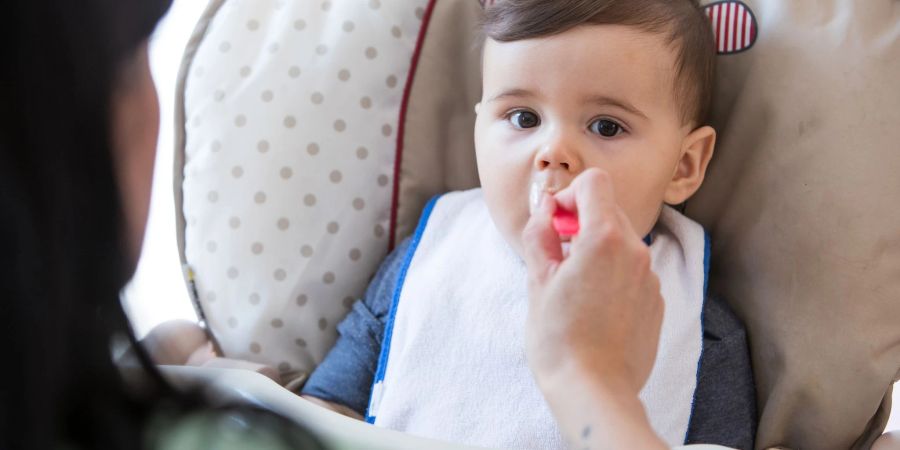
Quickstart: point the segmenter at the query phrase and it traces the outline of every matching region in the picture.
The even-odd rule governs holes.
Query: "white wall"
[[[174,110],[175,85],[184,47],[198,19],[206,5],[204,0],[175,0],[168,14],[162,21],[151,39],[150,48],[151,68],[160,98],[161,116],[160,133],[149,218],[142,254],[135,277],[124,292],[125,303],[138,337],[142,337],[154,326],[167,320],[179,318],[197,320],[182,278],[175,234],[174,207],[172,182]]]

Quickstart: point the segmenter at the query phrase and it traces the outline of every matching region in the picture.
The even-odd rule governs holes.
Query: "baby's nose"
[[[556,160],[548,158],[546,159],[542,159],[539,163],[541,169],[548,169],[558,167],[564,170],[570,170],[570,163],[564,160]]]
[[[579,170],[579,163],[577,154],[573,151],[562,145],[546,145],[538,154],[536,160],[536,168],[543,170],[547,170],[556,169],[568,172]]]

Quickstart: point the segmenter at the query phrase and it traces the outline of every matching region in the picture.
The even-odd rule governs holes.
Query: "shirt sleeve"
[[[753,449],[757,427],[757,414],[755,386],[746,332],[743,324],[723,300],[716,298],[709,298],[704,306],[703,317],[703,345],[692,414],[690,420],[686,444],[700,443],[721,445],[738,449]]]
[[[389,313],[397,283],[409,246],[409,238],[397,246],[382,264],[367,289],[363,298],[355,302],[350,313],[337,325],[338,339],[323,361],[313,372],[301,391],[301,395],[307,395],[346,406],[362,415],[366,412],[373,380],[380,354],[387,317]]]

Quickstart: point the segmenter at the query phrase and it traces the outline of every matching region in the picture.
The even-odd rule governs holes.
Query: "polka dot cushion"
[[[397,126],[406,80],[428,0],[346,0],[334,1],[227,0],[212,17],[183,78],[185,142],[182,193],[184,259],[194,278],[196,300],[225,356],[251,360],[275,366],[288,378],[301,376],[321,361],[336,338],[335,326],[364,291],[368,281],[387,252]]]

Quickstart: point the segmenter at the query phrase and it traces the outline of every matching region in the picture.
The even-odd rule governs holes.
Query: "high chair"
[[[484,5],[475,0],[361,0],[355,1],[211,0],[186,50],[179,85],[175,171],[178,238],[188,289],[219,355],[277,369],[275,378],[295,391],[337,338],[335,327],[361,293],[386,252],[412,232],[424,203],[434,194],[478,186],[472,139],[473,106],[480,98],[478,21]],[[900,4],[895,0],[747,0],[704,3],[715,29],[720,59],[713,123],[718,132],[717,151],[702,190],[686,204],[685,214],[703,223],[714,239],[710,293],[722,294],[745,322],[750,337],[760,416],[756,447],[824,449],[869,448],[882,432],[890,412],[891,386],[900,376],[900,209],[888,206],[900,193],[900,86]],[[370,427],[305,403],[264,376],[245,371],[170,366],[165,369],[177,382],[202,381],[216,398],[261,404],[317,430],[340,448],[462,448]]]

